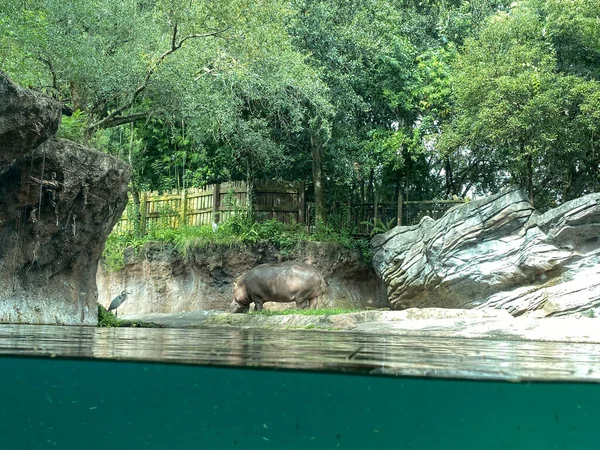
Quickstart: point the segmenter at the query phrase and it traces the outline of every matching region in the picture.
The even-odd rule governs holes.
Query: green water
[[[525,449],[599,449],[597,427],[600,423],[600,385],[568,383],[518,383],[399,378],[284,371],[270,371],[145,363],[0,357],[0,450],[81,449],[400,449],[490,450]]]

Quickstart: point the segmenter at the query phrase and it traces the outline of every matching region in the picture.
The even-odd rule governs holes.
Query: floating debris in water
[[[358,353],[365,347],[361,345],[346,358],[349,360],[351,360],[355,358],[358,354]]]

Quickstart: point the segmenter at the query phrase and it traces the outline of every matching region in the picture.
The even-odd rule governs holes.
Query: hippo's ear
[[[244,274],[237,276],[234,281],[234,287],[238,287],[237,286],[244,276]]]

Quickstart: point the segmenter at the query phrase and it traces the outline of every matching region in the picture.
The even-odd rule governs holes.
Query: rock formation
[[[454,207],[438,220],[425,217],[418,225],[397,227],[372,239],[374,267],[386,285],[390,302],[394,310],[415,307],[474,308],[502,308],[517,316],[534,311],[541,316],[558,316],[578,312],[593,312],[600,304],[600,194],[592,194],[568,202],[543,214],[536,212],[523,191],[508,189],[490,197]]]
[[[17,87],[0,70],[0,323],[70,324],[93,325],[97,324],[97,291],[95,278],[99,259],[106,239],[125,207],[127,200],[126,191],[131,171],[126,164],[110,156],[68,141],[52,139],[60,123],[62,106],[58,103],[40,94]]]

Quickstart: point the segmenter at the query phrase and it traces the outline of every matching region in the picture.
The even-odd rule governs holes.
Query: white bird
[[[212,228],[213,232],[215,232],[216,233],[218,229],[218,225],[217,223],[213,221],[212,224]]]

